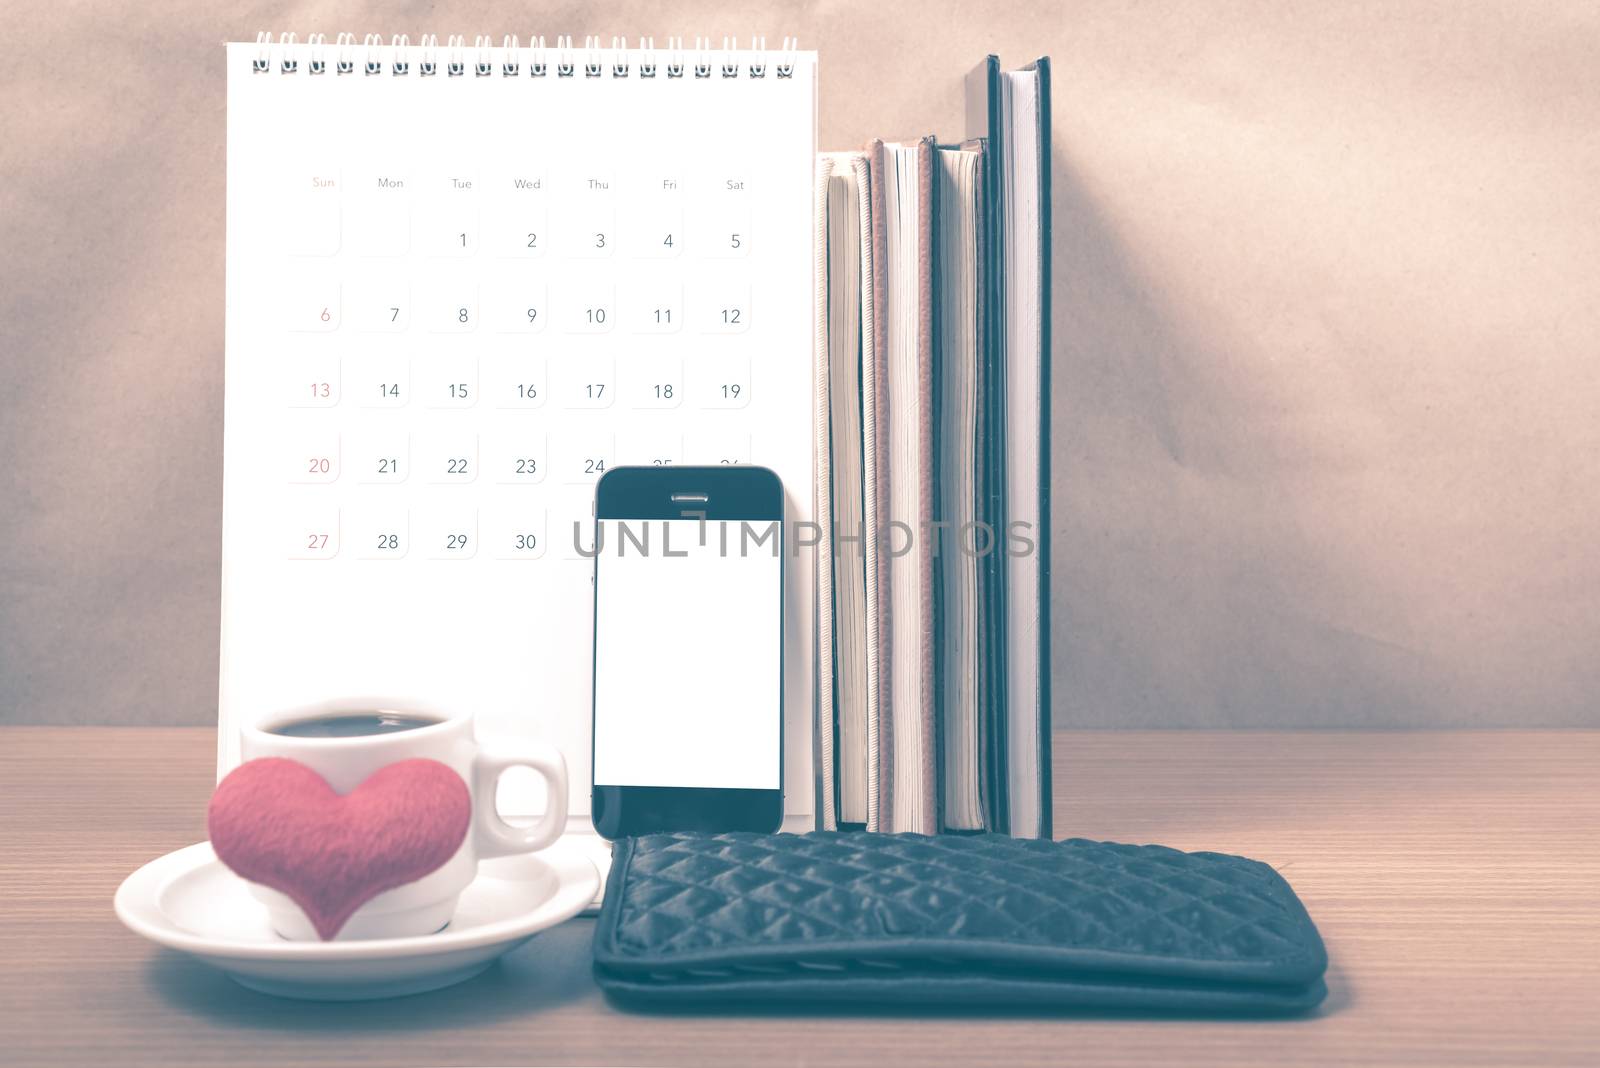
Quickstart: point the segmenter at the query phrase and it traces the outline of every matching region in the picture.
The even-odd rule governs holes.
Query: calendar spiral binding
[[[740,49],[738,37],[724,36],[718,49],[713,38],[696,36],[688,48],[682,36],[668,36],[658,49],[654,37],[640,37],[636,48],[630,48],[626,36],[611,36],[608,47],[600,35],[586,35],[580,47],[571,35],[558,35],[550,46],[543,36],[532,36],[525,48],[516,34],[506,34],[497,46],[490,35],[476,35],[469,46],[465,35],[447,35],[442,45],[437,34],[423,34],[414,46],[406,33],[392,36],[387,43],[380,34],[337,33],[331,44],[324,33],[309,34],[302,43],[295,33],[260,32],[250,70],[257,74],[298,75],[302,69],[309,75],[409,76],[414,68],[418,77],[480,77],[527,77],[593,78],[690,78],[695,79],[766,78],[770,64],[773,75],[781,80],[793,77],[799,46],[797,37],[785,36],[779,48],[769,51],[764,36],[751,36],[749,48]]]

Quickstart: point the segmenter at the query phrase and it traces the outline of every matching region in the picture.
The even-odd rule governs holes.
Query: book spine
[[[1053,808],[1050,607],[1051,580],[1050,576],[1051,390],[1052,333],[1051,328],[1052,283],[1051,150],[1050,68],[1048,57],[1042,57],[1033,64],[1038,80],[1040,294],[1039,323],[1040,380],[1039,441],[1040,454],[1039,521],[1035,551],[1039,553],[1038,686],[1040,805],[1039,838],[1053,838]]]
[[[833,605],[832,472],[830,440],[830,376],[828,334],[828,188],[834,161],[823,156],[817,160],[814,196],[813,292],[814,296],[813,376],[814,398],[814,516],[820,532],[815,559],[815,684],[813,696],[813,742],[816,765],[815,776],[817,830],[837,829],[835,758],[833,644]]]
[[[869,177],[870,227],[863,235],[864,274],[863,345],[863,408],[865,543],[868,613],[868,831],[892,831],[892,730],[890,697],[887,680],[889,660],[888,579],[883,540],[888,512],[888,472],[878,462],[887,455],[887,319],[882,313],[886,286],[887,236],[885,226],[884,145],[876,140],[869,148]]]

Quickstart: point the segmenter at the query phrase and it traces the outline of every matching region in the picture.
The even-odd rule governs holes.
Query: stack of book
[[[968,79],[968,141],[946,146],[929,137],[821,156],[817,175],[817,450],[822,458],[815,511],[833,546],[818,555],[818,808],[820,825],[892,832],[998,831],[1031,838],[1051,836],[1048,631],[1049,285],[1049,60],[1006,72],[991,55]]]

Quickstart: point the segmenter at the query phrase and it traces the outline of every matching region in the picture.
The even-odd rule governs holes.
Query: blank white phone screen
[[[594,781],[595,785],[765,789],[778,789],[781,782],[782,559],[776,522],[600,519],[596,598]]]

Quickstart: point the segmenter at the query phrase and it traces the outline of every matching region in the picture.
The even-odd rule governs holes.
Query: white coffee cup
[[[340,941],[423,935],[441,930],[453,916],[460,893],[476,876],[480,859],[530,852],[551,845],[565,830],[568,794],[566,765],[560,750],[547,743],[524,739],[501,743],[477,741],[470,714],[448,712],[411,699],[343,698],[276,712],[241,730],[241,752],[244,760],[275,757],[297,761],[319,774],[339,795],[347,794],[381,768],[408,759],[433,759],[453,769],[467,785],[472,799],[472,823],[458,850],[444,865],[414,882],[380,893],[362,905],[334,936]],[[545,815],[533,826],[513,826],[502,819],[495,805],[499,776],[512,767],[531,767],[545,779],[548,800]],[[306,737],[273,733],[274,728],[309,720],[380,713],[387,712],[436,721],[398,731],[341,737]],[[288,940],[318,940],[318,934],[301,908],[286,893],[251,882],[251,892],[268,907],[274,929]]]

